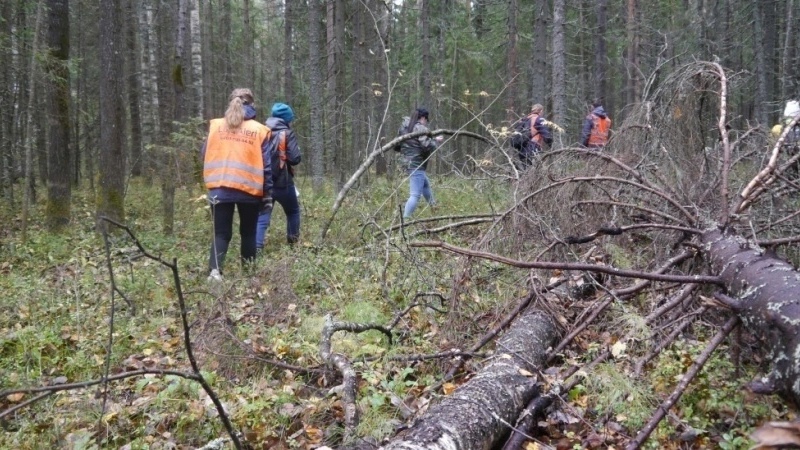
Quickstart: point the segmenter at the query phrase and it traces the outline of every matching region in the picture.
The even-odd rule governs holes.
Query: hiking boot
[[[212,269],[207,279],[208,282],[222,282],[223,278],[221,274],[218,269]]]

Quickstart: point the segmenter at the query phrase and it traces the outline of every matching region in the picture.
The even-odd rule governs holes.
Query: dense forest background
[[[798,2],[791,0],[749,1],[544,1],[423,1],[195,1],[116,0],[106,2],[10,0],[2,5],[2,58],[0,102],[2,154],[0,191],[9,204],[28,203],[43,193],[49,198],[48,221],[54,228],[70,217],[70,188],[81,182],[98,183],[97,209],[123,217],[119,199],[129,177],[143,176],[160,178],[168,203],[175,183],[189,183],[190,173],[181,169],[196,154],[195,141],[181,141],[175,133],[192,136],[202,132],[202,121],[222,115],[229,92],[236,87],[251,87],[257,96],[262,120],[273,101],[289,102],[299,114],[295,125],[309,162],[303,168],[318,187],[324,176],[344,181],[372,149],[393,136],[401,117],[418,105],[432,110],[434,125],[471,131],[499,128],[527,112],[532,103],[543,103],[547,118],[566,130],[555,145],[569,145],[577,142],[580,124],[593,98],[602,98],[615,123],[621,123],[630,110],[657,87],[667,73],[692,60],[715,60],[735,75],[736,95],[730,99],[731,124],[771,124],[779,118],[784,101],[797,95],[800,79],[797,70],[800,36],[797,32]],[[436,155],[435,171],[462,170],[483,144],[469,140]],[[392,160],[380,157],[374,170],[385,174]],[[171,227],[168,208],[164,226]]]
[[[486,395],[499,409],[515,406],[503,422],[485,415],[469,440],[476,449],[508,439],[504,448],[749,448],[754,428],[767,421],[794,420],[800,373],[800,315],[792,300],[800,290],[796,153],[770,132],[788,100],[800,97],[799,0],[479,0],[291,0],[6,0],[0,6],[0,211],[0,289],[8,294],[0,306],[0,446],[30,448],[174,448],[224,440],[268,448],[377,447],[430,412],[463,411],[472,379],[507,380],[520,398]],[[198,157],[209,119],[223,115],[231,90],[252,88],[261,122],[275,101],[292,105],[303,157],[297,176],[303,210],[302,243],[290,248],[282,241],[280,216],[256,268],[229,267],[224,285],[209,286],[205,268],[210,229]],[[422,105],[431,111],[432,130],[448,138],[434,154],[429,170],[440,207],[421,207],[412,221],[403,221],[395,208],[405,201],[406,179],[389,148],[403,116]],[[516,169],[505,131],[536,102],[557,131],[554,143],[527,172]],[[602,154],[577,147],[581,125],[593,99],[601,99],[613,121],[612,140]],[[773,444],[796,426],[778,422],[758,439]],[[494,372],[507,358],[517,364],[506,379]],[[531,358],[492,357],[506,346]],[[800,445],[794,430],[787,442]]]

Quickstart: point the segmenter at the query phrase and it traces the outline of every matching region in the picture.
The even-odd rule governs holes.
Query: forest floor
[[[447,221],[415,222],[400,233],[398,213],[408,191],[402,180],[375,179],[352,191],[324,241],[319,240],[321,225],[328,219],[335,194],[330,187],[315,195],[308,180],[300,179],[303,239],[291,248],[284,239],[285,218],[277,206],[267,243],[254,268],[242,268],[238,263],[239,241],[235,231],[222,283],[208,283],[206,260],[212,234],[208,211],[201,188],[182,189],[177,193],[174,236],[162,233],[158,190],[150,183],[133,180],[126,203],[127,225],[148,252],[170,262],[176,258],[195,351],[204,376],[222,401],[235,426],[254,448],[301,449],[341,446],[345,405],[335,388],[341,380],[337,372],[325,369],[319,350],[326,314],[343,321],[365,324],[395,324],[392,344],[380,331],[335,334],[332,350],[346,356],[359,374],[356,403],[360,413],[357,436],[373,443],[389,437],[438,398],[449,394],[470,376],[492,350],[491,345],[474,356],[452,382],[437,383],[453,363],[453,358],[421,358],[449,350],[468,348],[504,317],[512,300],[525,295],[529,272],[489,262],[478,267],[463,287],[467,293],[457,305],[450,297],[462,259],[428,250],[412,250],[404,244],[421,236],[468,247],[481,225],[450,230],[430,237],[424,231]],[[19,210],[0,212],[5,227],[0,234],[0,390],[57,385],[102,379],[106,366],[110,375],[145,369],[185,372],[190,370],[184,346],[177,291],[170,271],[157,261],[142,256],[128,236],[118,232],[110,236],[108,260],[103,237],[94,231],[92,195],[84,189],[75,193],[70,228],[58,235],[43,230],[43,203],[37,204],[23,242]],[[210,398],[196,382],[179,376],[150,374],[80,389],[62,391],[6,414],[37,395],[16,393],[0,397],[0,448],[133,449],[197,448],[227,435]],[[655,360],[647,374],[635,379],[614,363],[599,365],[538,423],[537,435],[525,448],[622,448],[653,413],[703,347],[706,336],[689,331]],[[794,418],[779,400],[751,395],[741,387],[762,369],[752,351],[743,350],[737,364],[730,350],[717,352],[700,377],[647,442],[646,448],[749,448],[752,429],[765,421]],[[431,177],[440,207],[433,209],[421,202],[415,220],[493,212],[506,203],[507,185],[497,181]],[[564,362],[584,362],[611,343],[613,337],[589,330],[564,354]],[[636,321],[624,304],[611,310],[609,320]],[[117,289],[111,290],[109,261]]]

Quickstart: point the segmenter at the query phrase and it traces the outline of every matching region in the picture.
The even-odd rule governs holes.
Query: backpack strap
[[[282,169],[286,166],[287,155],[286,154],[287,147],[286,138],[286,134],[285,130],[281,130],[278,139],[277,148],[279,160],[279,168]]]

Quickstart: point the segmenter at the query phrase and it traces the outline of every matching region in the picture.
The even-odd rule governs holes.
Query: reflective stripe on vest
[[[607,144],[611,122],[610,118],[603,118],[594,114],[591,115],[593,124],[588,141],[588,146],[603,146]]]
[[[203,172],[206,189],[224,187],[236,189],[258,197],[263,196],[264,174],[264,165],[261,145],[264,140],[269,138],[270,132],[267,127],[253,120],[244,121],[239,128],[229,130],[224,119],[212,119],[210,123],[209,133],[207,141]]]
[[[528,116],[530,120],[530,128],[531,140],[535,142],[539,147],[542,147],[542,143],[543,139],[541,135],[535,127],[536,122],[540,116],[537,114],[533,114],[533,113]]]

